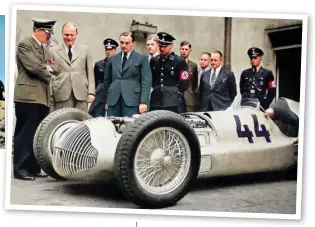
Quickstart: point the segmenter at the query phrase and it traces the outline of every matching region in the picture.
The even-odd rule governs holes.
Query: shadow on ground
[[[64,186],[66,192],[77,196],[90,196],[97,197],[101,199],[111,200],[116,201],[126,201],[124,198],[117,185],[113,182],[106,183],[102,182],[69,182]]]
[[[271,172],[257,173],[247,174],[232,176],[219,177],[204,179],[199,179],[192,188],[191,191],[204,190],[215,189],[227,187],[246,185],[251,185],[255,184],[281,181],[296,180],[297,178],[297,174],[296,169],[289,170],[291,171]]]
[[[199,179],[191,189],[191,191],[207,190],[216,189],[227,187],[239,186],[244,185],[251,185],[255,184],[282,181],[292,180],[296,180],[296,172],[293,170],[289,172],[273,172],[261,173],[249,174],[233,176],[220,177],[205,179]],[[92,195],[101,199],[111,200],[116,201],[126,201],[123,196],[115,182],[103,183],[105,182],[69,182],[64,186],[66,192],[80,196],[90,196]]]

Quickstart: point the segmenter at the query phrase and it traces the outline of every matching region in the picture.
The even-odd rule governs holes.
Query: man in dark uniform
[[[247,53],[250,59],[250,64],[251,62],[252,67],[243,71],[240,78],[240,92],[242,96],[242,100],[241,103],[243,103],[249,98],[258,98],[261,106],[265,109],[267,109],[274,98],[276,94],[276,87],[273,74],[270,70],[266,69],[261,66],[262,57],[264,53],[261,49],[255,47],[251,47]]]
[[[187,90],[189,85],[190,75],[186,61],[181,57],[175,54],[172,49],[174,37],[164,32],[157,33],[160,55],[152,58],[150,62],[150,65],[152,73],[152,84],[153,90],[151,94],[150,105],[150,111],[157,110],[169,110],[177,113],[186,112],[186,107],[184,98],[183,93]]]
[[[16,123],[14,134],[14,177],[23,180],[35,180],[35,177],[42,177],[48,175],[41,174],[41,170],[34,156],[33,149],[33,139],[38,126],[44,118],[48,115],[51,104],[51,94],[50,85],[52,78],[60,73],[60,69],[56,65],[55,61],[51,58],[51,54],[45,46],[48,44],[53,33],[53,26],[57,21],[32,19],[34,23],[32,36],[26,38],[19,43],[17,48],[16,57],[18,71],[18,75],[15,83],[14,96],[15,105]]]
[[[99,61],[95,63],[94,70],[95,81],[96,93],[96,98],[94,102],[91,105],[89,109],[89,114],[94,117],[106,116],[105,115],[105,108],[106,102],[105,98],[104,85],[104,76],[106,64],[109,57],[116,53],[116,48],[118,47],[118,43],[114,40],[110,38],[106,38],[103,43],[105,48],[105,55],[106,55],[105,59]]]

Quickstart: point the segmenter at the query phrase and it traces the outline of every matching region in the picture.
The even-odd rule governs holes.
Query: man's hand
[[[274,114],[274,109],[273,108],[269,108],[265,111],[266,115],[267,115],[271,118],[273,118],[273,117],[275,113]]]
[[[46,65],[46,67],[49,73],[53,73],[54,71],[52,67],[48,65]]]
[[[87,101],[88,103],[92,103],[95,99],[95,96],[93,95],[88,95],[87,97]]]
[[[142,102],[139,106],[139,113],[142,114],[147,112],[147,104],[142,104]]]

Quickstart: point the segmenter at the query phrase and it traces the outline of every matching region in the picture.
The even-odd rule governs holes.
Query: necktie
[[[70,62],[72,59],[72,54],[71,50],[72,46],[69,46],[68,55]]]
[[[216,76],[216,72],[215,69],[214,69],[210,79],[210,83],[211,87],[212,88],[214,84]]]
[[[124,53],[124,55],[122,65],[122,69],[124,69],[125,64],[127,60],[127,53]]]

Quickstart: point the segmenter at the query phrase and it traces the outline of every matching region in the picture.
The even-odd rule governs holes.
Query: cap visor
[[[164,47],[170,45],[172,43],[158,43],[159,46],[163,46]]]
[[[43,31],[50,34],[54,34],[53,30],[51,30],[43,29]]]

